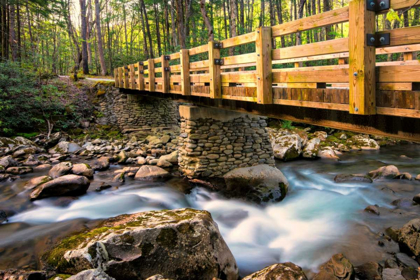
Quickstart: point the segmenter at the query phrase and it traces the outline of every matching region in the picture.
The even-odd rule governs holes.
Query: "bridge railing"
[[[420,118],[420,62],[413,56],[413,52],[420,51],[420,26],[376,32],[376,15],[382,13],[386,13],[389,9],[400,10],[420,4],[415,0],[352,0],[349,6],[272,27],[260,27],[254,32],[217,42],[210,42],[206,45],[184,50],[177,53],[161,57],[115,69],[116,87],[139,90],[254,102],[261,104],[275,104],[344,111],[354,114],[366,115],[379,114]],[[275,38],[347,22],[349,29],[349,37],[275,49],[272,42]],[[243,45],[251,46],[252,53],[220,56],[224,49],[237,47]],[[376,62],[376,55],[402,53],[404,61]],[[329,65],[319,66],[303,66],[314,61],[323,61]],[[200,61],[194,61],[201,54]]]

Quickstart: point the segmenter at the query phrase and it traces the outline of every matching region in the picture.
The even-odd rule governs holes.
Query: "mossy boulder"
[[[25,187],[25,189],[31,190],[39,186],[52,180],[52,179],[54,179],[49,176],[39,176],[41,177],[37,177],[33,178],[26,182]]]
[[[80,175],[84,176],[88,178],[93,178],[94,172],[94,171],[90,165],[85,163],[82,163],[78,164],[74,164],[70,172],[76,175]]]
[[[247,276],[242,279],[244,280],[306,280],[308,279],[303,271],[301,267],[289,262],[285,263],[281,263],[272,265],[265,268],[259,271]]]
[[[60,163],[59,163],[53,167],[52,168],[49,172],[49,176],[53,178],[57,178],[59,177],[70,173],[73,167],[73,164],[70,162],[62,162]]]
[[[302,151],[302,140],[300,136],[296,134],[291,134],[293,135],[288,135],[282,136],[278,138],[273,139],[272,142],[271,142],[275,158],[281,159],[285,161],[291,160],[299,157]]]
[[[393,165],[387,165],[389,166],[384,166],[377,169],[369,172],[368,175],[370,177],[373,179],[393,179],[397,177],[400,173],[397,167]]]
[[[89,180],[85,176],[71,175],[66,175],[47,182],[35,188],[30,195],[31,200],[36,200],[45,198],[49,197],[66,196],[76,196],[80,195],[85,194],[90,184]]]
[[[314,276],[313,280],[355,280],[355,271],[353,266],[351,262],[342,254],[334,254],[329,261],[321,266],[319,273]]]
[[[58,272],[75,274],[84,270],[102,267],[105,273],[116,279],[144,279],[159,274],[166,278],[185,279],[208,279],[219,278],[236,280],[238,276],[238,270],[235,259],[223,239],[209,212],[190,209],[178,209],[174,210],[153,211],[119,216],[106,220],[97,228],[90,231],[73,236],[64,240],[46,256],[48,263],[56,268]]]
[[[407,223],[400,229],[399,234],[398,240],[399,246],[401,251],[409,255],[414,257],[420,263],[420,245],[419,241],[420,237],[420,219],[413,219]]]

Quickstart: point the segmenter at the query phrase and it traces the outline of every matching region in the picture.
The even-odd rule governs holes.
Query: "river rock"
[[[402,269],[401,273],[404,278],[404,279],[409,280],[418,280],[420,275],[418,269],[410,267],[407,267]]]
[[[44,164],[34,167],[34,171],[36,172],[48,170],[52,168],[53,167],[49,164]]]
[[[11,270],[4,271],[0,271],[0,279],[9,280],[47,280],[46,272],[42,271],[28,271],[11,269]]]
[[[147,280],[172,280],[174,279],[170,279],[166,278],[163,276],[159,274],[158,275],[154,275],[146,279]]]
[[[418,204],[420,204],[420,193],[418,194],[413,197],[413,201]]]
[[[418,174],[415,179],[416,180],[420,181],[420,174]]]
[[[17,166],[20,164],[15,160],[14,160],[12,156],[9,155],[9,156],[2,157],[0,160],[0,166],[3,166],[5,168]]]
[[[402,172],[395,176],[395,179],[411,180],[412,180],[412,175],[410,173],[406,172]]]
[[[327,146],[325,147],[321,147],[318,152],[318,157],[324,159],[339,159],[335,151],[332,147]]]
[[[174,166],[169,162],[165,160],[159,159],[156,165],[160,167],[167,168]]]
[[[420,259],[420,244],[418,241],[420,237],[420,219],[413,219],[407,223],[401,228],[398,241],[401,252],[407,253],[407,254],[416,258],[418,263]]]
[[[382,270],[383,270],[381,265],[375,262],[369,262],[356,267],[355,266],[355,270],[356,278],[357,278],[361,280],[382,280]]]
[[[103,171],[109,169],[110,165],[110,161],[108,157],[102,157],[94,161],[91,165],[92,169],[96,171]]]
[[[331,259],[320,267],[320,273],[316,274],[313,280],[352,280],[355,278],[355,274],[353,266],[349,260],[342,254],[333,255]]]
[[[307,280],[307,278],[301,267],[289,262],[285,263],[281,263],[272,265],[265,268],[259,271],[245,277],[241,280]]]
[[[285,161],[291,160],[296,158],[299,157],[302,151],[302,141],[299,135],[295,134],[291,134],[293,135],[287,135],[277,138],[272,141],[272,146],[275,158],[281,159]]]
[[[404,253],[398,253],[394,255],[399,266],[404,268],[408,267],[417,269],[419,266],[419,265],[415,260]]]
[[[388,165],[390,166],[384,166],[377,169],[369,172],[368,175],[369,176],[373,179],[392,179],[396,177],[399,173],[399,171],[397,167],[393,165]]]
[[[126,152],[125,151],[121,151],[118,155],[118,163],[122,164],[126,163],[126,162],[128,158],[128,156]]]
[[[161,168],[156,166],[144,165],[138,171],[135,176],[135,179],[138,180],[152,181],[165,180],[169,178],[170,174],[165,170]]]
[[[80,163],[82,164],[74,164],[70,172],[76,175],[80,175],[84,176],[88,178],[93,178],[94,172],[90,165],[85,163]]]
[[[3,222],[8,222],[8,216],[6,212],[2,210],[0,210],[0,224],[5,223]]]
[[[67,175],[54,179],[37,187],[30,195],[31,200],[36,200],[49,197],[64,196],[76,196],[80,195],[85,194],[90,184],[89,180],[85,176],[71,175]]]
[[[27,160],[23,162],[23,165],[28,166],[36,166],[40,164],[41,163],[37,160],[35,158],[33,155],[31,155],[26,159]]]
[[[100,265],[108,275],[117,279],[146,279],[151,276],[160,274],[167,278],[182,279],[213,279],[223,275],[223,279],[234,280],[238,279],[238,270],[235,259],[223,239],[209,212],[190,209],[168,210],[143,212],[115,217],[104,221],[99,228],[71,237],[63,242],[50,252],[47,258],[48,263],[57,268],[58,272],[74,274],[84,270],[91,269]]]
[[[335,176],[334,181],[337,183],[352,182],[371,183],[373,182],[372,178],[364,174],[340,174]]]
[[[47,151],[51,154],[62,154],[69,153],[70,142],[64,141],[62,141],[57,144],[57,145],[52,148],[51,148]],[[79,148],[80,150],[80,147]]]
[[[309,140],[303,150],[302,156],[305,158],[316,158],[318,155],[319,148],[321,141],[319,138],[314,138],[310,140]]]
[[[369,205],[371,206],[367,206],[364,210],[366,212],[374,214],[379,216],[380,214],[380,213],[379,209],[377,205]]]
[[[366,135],[355,135],[353,136],[347,140],[347,144],[351,146],[354,146],[363,150],[379,150],[380,148],[379,144],[373,139],[371,139]]]
[[[175,151],[167,155],[161,156],[159,160],[164,160],[172,164],[178,164],[178,151]]]
[[[91,270],[86,270],[81,272],[76,275],[70,276],[72,277],[67,278],[67,280],[115,280],[115,278],[111,277],[108,275],[103,271],[99,269],[89,269]]]
[[[54,179],[49,176],[39,176],[41,177],[36,177],[29,180],[25,185],[25,189],[31,190],[43,184],[52,180]]]
[[[314,135],[315,136],[321,140],[321,141],[325,141],[326,140],[328,136],[327,132],[323,131],[317,131],[313,133]]]
[[[267,165],[259,165],[251,167],[238,168],[231,171],[224,175],[224,180],[226,184],[226,188],[225,192],[230,195],[236,197],[244,197],[252,201],[258,202],[281,201],[287,194],[289,184],[286,178],[280,170],[275,167]]]
[[[53,178],[57,178],[61,176],[65,175],[71,172],[73,165],[71,162],[62,162],[52,167],[52,168],[49,172],[49,176]]]
[[[387,269],[383,269],[382,275],[382,279],[385,280],[407,280],[401,275],[401,271],[397,268],[385,268]]]
[[[19,167],[11,167],[7,168],[6,173],[8,173],[14,175],[21,175],[33,172],[33,169],[31,167],[27,166],[21,166]]]

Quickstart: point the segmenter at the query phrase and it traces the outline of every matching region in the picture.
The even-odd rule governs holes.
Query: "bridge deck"
[[[233,100],[268,105],[272,104],[346,112],[353,115],[392,116],[420,119],[420,62],[412,54],[420,50],[420,26],[396,29],[383,32],[375,32],[375,16],[386,11],[374,12],[366,9],[372,0],[353,0],[347,7],[271,27],[260,27],[255,32],[193,48],[169,55],[151,59],[115,69],[116,87],[135,90],[176,94],[174,95],[205,97],[212,99]],[[279,37],[326,26],[346,22],[349,26],[349,37],[295,46],[273,49],[272,45]],[[397,10],[420,4],[415,0],[390,0],[390,8]],[[381,61],[387,55],[401,53],[402,61]],[[227,49],[235,48],[243,51],[253,49],[253,53],[246,53],[230,56]],[[315,61],[322,61],[323,66],[306,66]]]

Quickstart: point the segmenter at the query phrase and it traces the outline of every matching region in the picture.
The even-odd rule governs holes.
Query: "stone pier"
[[[179,167],[181,172],[185,175],[189,177],[199,178],[204,177],[221,177],[226,173],[236,168],[253,166],[260,164],[267,164],[274,165],[272,148],[265,127],[267,127],[267,118],[236,112],[213,108],[182,105],[179,108],[181,123],[181,129],[178,143],[179,155]]]

